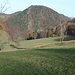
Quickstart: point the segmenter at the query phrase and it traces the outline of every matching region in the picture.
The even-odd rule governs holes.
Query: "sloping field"
[[[12,42],[12,41],[6,44],[3,45],[5,46],[4,50],[1,51],[8,51],[19,50],[30,49],[37,48],[38,47],[47,45],[52,43],[59,42],[54,40],[57,38],[42,38],[44,39],[39,39],[31,40],[27,40],[21,41],[19,42],[20,46],[16,46],[18,45],[14,42]]]
[[[11,48],[11,50],[14,49],[18,51],[0,52],[0,75],[75,75],[75,42],[73,41],[60,44],[59,41],[57,41],[53,43],[53,41],[57,40],[55,39],[50,38],[48,39],[40,39],[37,41],[38,40],[26,41],[21,41],[20,43],[21,45],[19,49],[14,47],[15,48]],[[30,48],[41,45],[43,44],[49,44],[48,45],[39,47],[40,48],[30,49]],[[24,49],[22,50],[23,46],[24,48],[28,48],[24,50]],[[37,43],[32,42],[34,41]],[[58,40],[60,39],[58,38],[57,38]],[[52,43],[50,44],[47,43]],[[26,45],[28,46],[25,46]]]
[[[2,30],[0,30],[0,44],[3,43],[4,43],[8,42],[10,38],[7,32],[6,32]]]
[[[5,47],[3,51],[7,51],[20,50],[30,49],[43,47],[47,46],[54,47],[56,46],[52,46],[59,43],[60,45],[60,37],[51,37],[49,38],[44,38],[40,39],[28,40],[19,41],[18,44],[19,42],[19,46],[17,46],[17,43],[11,41],[3,45],[5,46]],[[64,39],[63,43],[64,45],[72,42],[75,42],[75,37],[73,36],[68,36],[70,37],[66,36]],[[71,45],[70,44],[70,46],[71,46]],[[72,44],[72,46],[73,46],[73,45]]]

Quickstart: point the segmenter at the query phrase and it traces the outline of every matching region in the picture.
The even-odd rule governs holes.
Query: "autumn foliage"
[[[17,36],[15,35],[21,34],[18,36],[22,36],[23,40],[28,38],[31,37],[33,38],[34,35],[34,38],[38,38],[36,37],[39,36],[43,38],[47,36],[48,29],[50,29],[57,26],[58,25],[60,21],[64,21],[63,22],[69,19],[65,16],[61,15],[53,10],[49,8],[44,6],[41,6],[37,5],[39,6],[34,5],[32,6],[31,6],[25,10],[21,12],[17,12],[17,14],[15,13],[11,15],[8,15],[9,17],[6,16],[5,18],[7,18],[5,22],[6,30],[8,32],[12,39],[13,39]],[[15,32],[18,30],[18,33]],[[33,31],[34,33],[35,34],[32,33]],[[54,30],[55,32],[55,29]]]
[[[5,30],[5,26],[3,24],[3,20],[0,16],[0,30]]]
[[[22,37],[19,37],[17,38],[19,42],[20,41],[22,40]]]

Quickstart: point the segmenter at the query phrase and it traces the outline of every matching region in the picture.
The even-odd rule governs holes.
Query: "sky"
[[[5,8],[9,8],[5,11],[6,14],[10,14],[18,11],[22,11],[29,7],[29,6],[34,5],[41,5],[46,6],[53,9],[54,10],[61,14],[65,14],[63,15],[70,17],[75,17],[75,0],[8,0],[7,5],[6,4]],[[2,7],[6,1],[7,0],[0,0],[0,7],[1,9],[1,5]]]

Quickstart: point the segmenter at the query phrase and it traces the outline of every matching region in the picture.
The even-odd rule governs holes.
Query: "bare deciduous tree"
[[[66,28],[65,27],[65,23],[61,24],[61,21],[60,23],[60,42],[62,43],[64,39],[64,35]]]
[[[8,8],[6,7],[8,0],[5,0],[7,1],[3,3],[5,4],[1,5],[0,10],[0,28],[3,29],[0,31],[2,31],[1,34],[4,32],[2,30],[4,30],[5,28],[4,27],[6,26],[3,26],[4,19],[2,18],[1,14],[5,12]],[[4,47],[3,42],[0,42],[0,49],[1,51]],[[2,41],[2,40],[1,39],[1,41]]]
[[[9,7],[6,7],[8,3],[8,0],[5,0],[7,1],[3,3],[5,4],[1,4],[0,11],[1,13],[5,12],[8,8]]]

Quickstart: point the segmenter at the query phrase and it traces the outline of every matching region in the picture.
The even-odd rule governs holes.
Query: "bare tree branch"
[[[7,2],[3,3],[5,4],[1,6],[1,13],[6,11],[8,8],[5,9],[5,8],[7,4],[8,0],[5,1]]]

